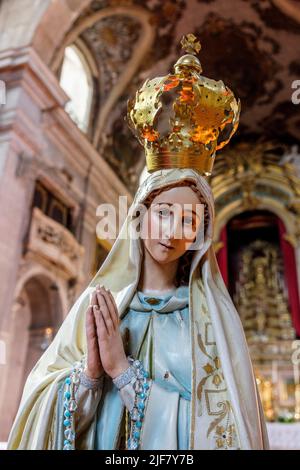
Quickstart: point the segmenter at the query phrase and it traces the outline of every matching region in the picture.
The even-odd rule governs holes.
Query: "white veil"
[[[214,220],[214,211],[213,198],[210,187],[204,177],[192,169],[171,169],[157,171],[149,175],[140,185],[118,237],[104,262],[88,286],[76,301],[53,341],[36,365],[27,379],[18,413],[9,438],[8,449],[35,449],[52,448],[49,438],[49,430],[53,425],[59,381],[70,373],[75,361],[80,361],[86,351],[85,316],[90,294],[98,283],[110,289],[115,298],[120,316],[123,316],[136,290],[141,270],[142,256],[141,239],[130,239],[130,223],[132,219],[132,212],[152,191],[186,179],[192,180],[206,200],[210,215],[203,246],[195,252],[192,262],[189,281],[192,383],[190,442],[190,449],[213,449],[223,420],[229,417],[236,428],[240,449],[268,449],[268,440],[263,413],[244,333],[240,319],[224,283],[219,270],[212,245]],[[222,384],[214,381],[217,375]]]

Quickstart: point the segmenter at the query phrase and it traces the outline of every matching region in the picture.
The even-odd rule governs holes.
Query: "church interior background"
[[[206,76],[223,80],[241,100],[242,109],[239,129],[228,147],[217,155],[211,182],[216,205],[215,249],[222,274],[242,320],[255,370],[273,449],[300,448],[300,385],[299,381],[300,303],[300,100],[291,99],[296,86],[300,87],[300,2],[296,0],[1,0],[0,5],[0,80],[5,86],[5,98],[0,106],[0,392],[0,440],[4,446],[17,409],[25,380],[32,367],[49,344],[74,301],[97,270],[109,251],[111,243],[96,237],[97,207],[101,202],[113,203],[118,210],[118,195],[127,196],[129,205],[144,167],[143,152],[125,122],[127,101],[146,78],[166,74],[178,56],[181,36],[191,31],[200,38],[202,45],[200,56]]]

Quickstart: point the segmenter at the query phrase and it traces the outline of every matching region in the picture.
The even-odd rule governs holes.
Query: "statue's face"
[[[181,186],[168,189],[162,192],[154,198],[149,208],[143,218],[141,226],[141,233],[144,245],[154,259],[161,263],[167,263],[180,258],[191,245],[199,233],[199,229],[204,225],[202,222],[204,215],[203,206],[196,194],[189,186]]]

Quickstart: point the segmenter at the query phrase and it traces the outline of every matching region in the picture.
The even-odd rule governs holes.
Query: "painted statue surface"
[[[143,93],[137,96],[135,104],[130,104],[131,121],[136,127],[140,140],[144,139],[149,172],[141,183],[118,236],[102,266],[72,307],[53,341],[32,370],[26,382],[19,409],[9,437],[8,449],[129,449],[166,450],[213,449],[217,450],[254,449],[268,449],[268,439],[261,403],[241,321],[221,276],[212,244],[214,224],[214,205],[212,193],[206,177],[211,172],[215,151],[223,145],[216,139],[230,122],[232,134],[236,130],[239,111],[229,92],[218,83],[218,92],[222,98],[223,120],[219,122],[219,101],[212,96],[208,104],[209,116],[197,108],[199,99],[209,99],[199,92],[204,85],[216,94],[212,81],[203,81],[193,52],[195,48],[188,37],[189,53],[177,63],[176,74],[165,82],[162,78],[154,83],[156,91],[161,86],[162,93],[179,86],[179,97],[174,106],[173,128],[165,146],[153,129],[154,115],[141,127],[138,121],[143,114]],[[179,147],[188,126],[194,133],[195,125],[187,120],[197,120],[197,138],[189,137],[195,148],[188,150],[173,148],[175,131]],[[205,126],[213,126],[216,118],[215,130],[209,132],[200,122],[205,115]],[[159,228],[158,236],[147,238],[153,227]],[[136,237],[132,227],[138,225],[142,236]],[[180,239],[176,236],[178,227],[184,231]],[[202,162],[195,163],[195,155],[203,156]],[[197,109],[197,113],[188,114],[187,109]],[[229,140],[227,131],[224,142]]]

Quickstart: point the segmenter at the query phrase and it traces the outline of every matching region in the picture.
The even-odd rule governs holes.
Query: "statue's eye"
[[[193,224],[193,217],[189,216],[184,216],[183,219],[184,224],[191,225]]]
[[[167,208],[163,208],[165,209],[161,209],[158,211],[160,216],[165,217],[170,215],[170,210]]]

